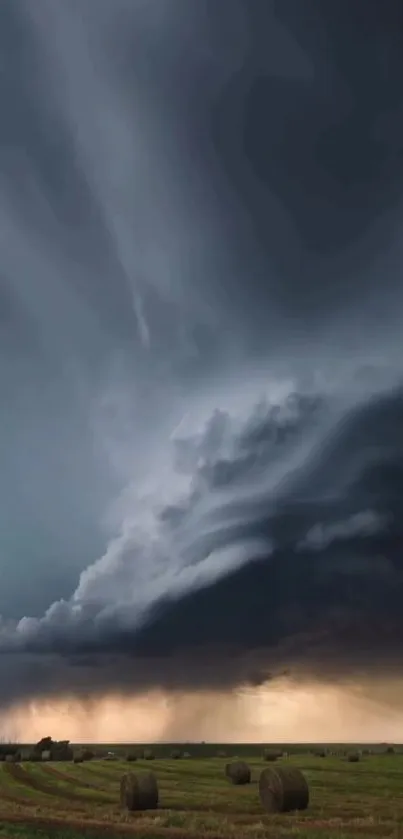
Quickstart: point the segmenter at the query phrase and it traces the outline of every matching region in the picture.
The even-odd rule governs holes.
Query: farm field
[[[194,756],[195,747],[188,746],[191,758],[175,760],[159,755],[152,762],[141,760],[131,764],[122,759],[114,761],[94,760],[83,763],[0,763],[0,839],[45,839],[52,836],[75,839],[79,836],[105,837],[131,836],[150,839],[225,839],[278,839],[294,837],[301,839],[347,839],[373,837],[403,839],[403,754],[380,754],[365,756],[357,763],[349,763],[337,756],[317,757],[301,750],[290,750],[289,756],[277,761],[299,767],[307,778],[310,790],[310,804],[308,810],[295,814],[269,815],[264,812],[258,796],[257,780],[262,769],[268,766],[261,757],[261,748],[241,746],[214,748],[227,748],[227,757]],[[135,813],[122,813],[119,803],[119,780],[126,771],[139,772],[152,769],[159,783],[160,803],[158,810]],[[235,754],[248,762],[252,770],[252,784],[245,786],[231,786],[223,774],[225,765]]]

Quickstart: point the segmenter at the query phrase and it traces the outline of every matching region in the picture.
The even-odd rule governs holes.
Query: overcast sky
[[[401,662],[403,440],[402,349],[403,15],[400,2],[368,0],[221,0],[9,0],[0,9],[0,93],[2,109],[0,160],[0,643],[7,682],[0,678],[0,697],[4,703],[66,690],[102,695],[107,691],[231,689],[260,684],[288,669],[310,679],[335,680],[355,672],[386,675]]]

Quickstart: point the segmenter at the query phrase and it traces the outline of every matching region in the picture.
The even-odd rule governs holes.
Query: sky
[[[402,516],[403,480],[402,225],[403,211],[403,10],[397,0],[305,0],[34,0],[7,0],[0,6],[0,222],[0,673],[1,735],[32,741],[47,733],[76,740],[204,740],[293,741],[400,740],[403,722]]]

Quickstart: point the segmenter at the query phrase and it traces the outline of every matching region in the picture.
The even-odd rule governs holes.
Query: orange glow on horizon
[[[403,681],[377,682],[331,686],[311,682],[295,685],[286,678],[257,689],[244,689],[225,694],[210,692],[167,693],[156,691],[130,698],[110,694],[101,698],[79,701],[73,697],[27,701],[1,715],[0,732],[2,738],[22,742],[33,742],[48,734],[57,739],[68,739],[74,742],[100,743],[177,741],[246,742],[356,742],[400,741],[403,733]]]

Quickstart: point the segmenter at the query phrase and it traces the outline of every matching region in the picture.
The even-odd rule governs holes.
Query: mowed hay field
[[[349,839],[353,837],[403,837],[403,754],[384,754],[364,756],[358,763],[348,763],[345,758],[334,756],[324,758],[299,751],[277,761],[276,765],[286,764],[296,766],[304,772],[310,791],[310,804],[306,811],[272,816],[265,813],[259,800],[257,780],[262,769],[273,764],[265,763],[255,747],[248,756],[244,747],[227,748],[227,757],[194,756],[189,745],[190,758],[176,760],[158,755],[154,761],[138,760],[130,764],[123,759],[108,761],[97,759],[83,763],[0,763],[0,839],[24,839],[57,836],[74,839],[80,836],[133,836],[151,839],[192,839],[197,837],[247,839],[266,837],[322,837],[328,839]],[[153,811],[128,813],[121,810],[119,800],[120,777],[127,771],[142,772],[151,771],[156,775],[159,787],[159,808]],[[225,764],[236,755],[247,761],[252,771],[252,783],[245,786],[232,786],[225,777]]]

